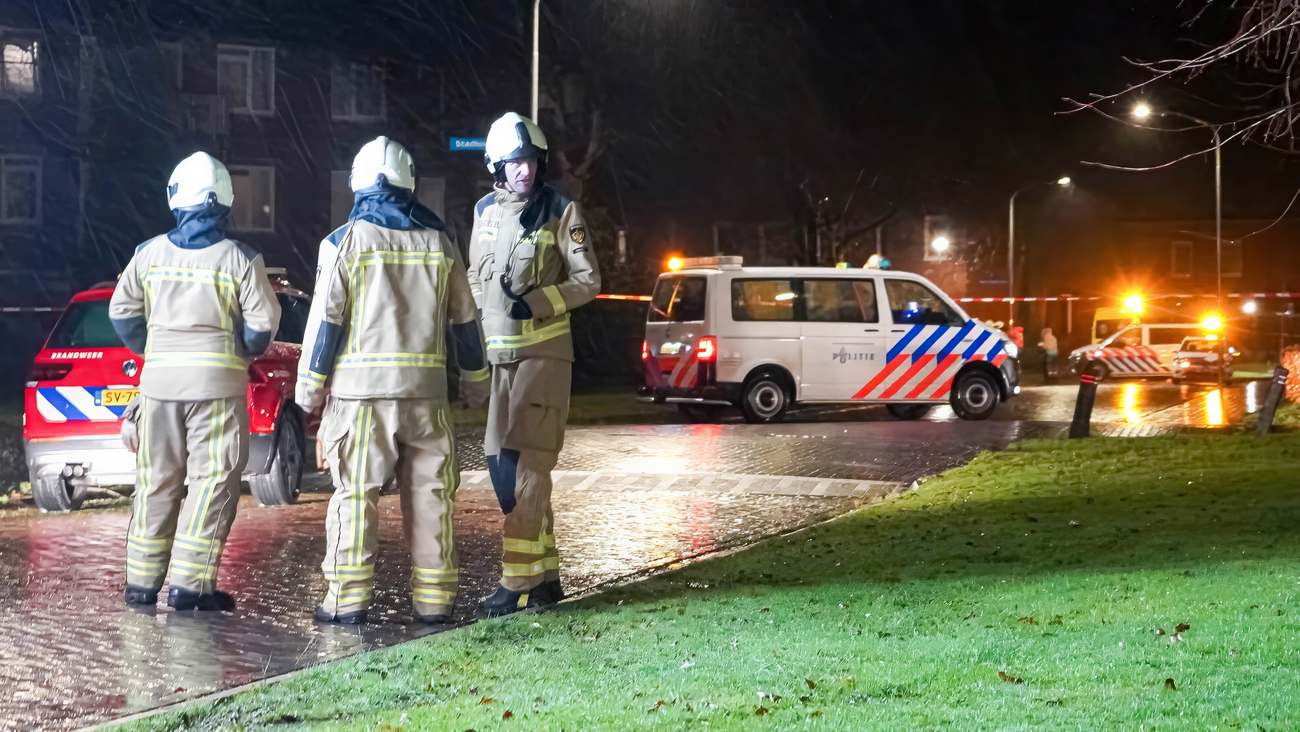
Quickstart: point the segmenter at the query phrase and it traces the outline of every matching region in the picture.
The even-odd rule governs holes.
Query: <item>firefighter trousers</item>
[[[554,535],[554,522],[551,504],[552,482],[551,472],[556,465],[563,442],[568,413],[572,363],[560,359],[526,358],[516,363],[493,365],[485,440],[485,455],[508,470],[513,469],[513,508],[509,508],[504,520],[501,587],[517,592],[527,591],[544,582],[559,579],[559,558]],[[503,503],[503,511],[509,507],[508,497]]]
[[[223,547],[234,518],[240,494],[240,478],[248,457],[248,414],[244,395],[221,399],[194,401],[167,401],[141,397],[138,417],[137,482],[127,540],[127,584],[155,591],[161,588],[169,562],[171,586],[203,594],[214,591]]]
[[[370,606],[378,538],[378,497],[383,486],[393,480],[398,490],[405,536],[412,555],[411,591],[414,612],[422,617],[451,613],[459,579],[453,532],[453,500],[460,481],[448,403],[429,399],[331,399],[327,402],[319,432],[335,487],[326,513],[326,548],[322,568],[329,587],[320,608],[337,616],[365,610]]]

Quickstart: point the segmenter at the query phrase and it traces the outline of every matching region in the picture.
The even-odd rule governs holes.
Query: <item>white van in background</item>
[[[1001,402],[1020,392],[1017,347],[1000,331],[970,318],[955,302],[924,277],[901,271],[790,267],[745,267],[739,256],[686,260],[681,270],[659,275],[649,308],[642,354],[645,370],[644,399],[678,404],[690,418],[714,420],[725,407],[738,407],[749,422],[774,422],[795,403],[883,403],[896,418],[916,420],[937,404],[949,404],[964,419],[986,419]]]
[[[1169,378],[1173,375],[1174,357],[1185,338],[1204,335],[1202,326],[1192,323],[1135,323],[1126,327],[1100,342],[1080,347],[1071,352],[1068,362],[1072,371],[1077,373],[1090,364],[1096,364],[1104,370],[1103,377],[1120,378]]]

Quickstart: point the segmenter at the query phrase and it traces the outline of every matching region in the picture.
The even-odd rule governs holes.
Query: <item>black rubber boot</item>
[[[314,617],[318,622],[345,625],[360,625],[367,622],[367,611],[363,610],[342,614],[336,614],[319,607],[314,611]]]
[[[154,590],[127,585],[125,591],[124,599],[127,605],[138,606],[151,606],[157,604],[158,596],[158,591]]]
[[[528,602],[528,607],[542,607],[556,604],[564,599],[565,595],[562,589],[561,583],[558,579],[545,582],[532,590]]]
[[[499,617],[523,610],[549,607],[561,601],[564,596],[559,580],[552,580],[524,592],[515,592],[499,586],[493,594],[482,601],[479,611],[480,617]]]
[[[200,593],[180,588],[173,588],[169,591],[168,600],[168,605],[177,611],[233,611],[235,607],[235,602],[232,596],[227,593],[215,590],[210,593]]]
[[[451,622],[451,616],[448,614],[443,614],[423,615],[416,613],[415,617],[418,622],[427,625],[444,625]]]
[[[513,592],[499,585],[494,593],[481,601],[479,609],[479,616],[485,618],[499,617],[523,610],[527,606],[528,592]]]

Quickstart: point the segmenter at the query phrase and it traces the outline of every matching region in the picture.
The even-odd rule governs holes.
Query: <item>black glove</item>
[[[531,308],[523,298],[535,288],[531,288],[520,294],[516,294],[511,288],[508,275],[503,273],[500,277],[500,283],[503,291],[506,296],[513,301],[509,310],[509,315],[512,319],[521,320],[530,320],[534,318]]]

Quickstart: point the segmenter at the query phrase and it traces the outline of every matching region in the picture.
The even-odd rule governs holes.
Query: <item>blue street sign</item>
[[[481,151],[485,149],[485,138],[476,138],[452,136],[449,141],[449,147],[450,151]]]

